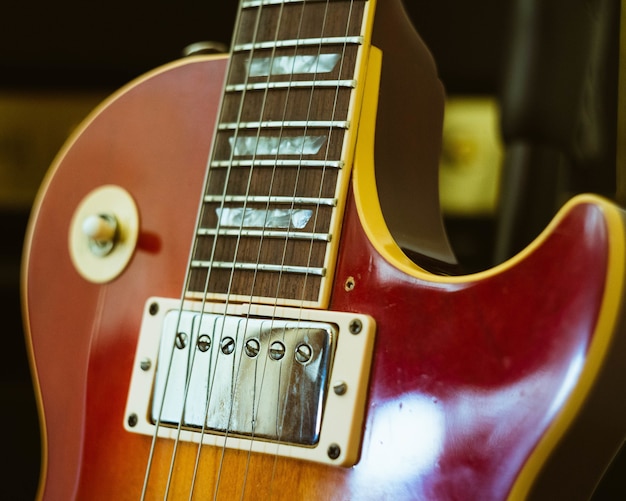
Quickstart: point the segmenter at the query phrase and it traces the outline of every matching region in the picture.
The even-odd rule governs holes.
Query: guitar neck
[[[347,188],[354,145],[360,84],[363,79],[363,63],[371,29],[373,0],[316,2],[284,0],[246,0],[241,5],[204,194],[189,275],[187,292],[191,295],[223,296],[275,303],[324,305],[327,301],[338,242],[338,234]]]

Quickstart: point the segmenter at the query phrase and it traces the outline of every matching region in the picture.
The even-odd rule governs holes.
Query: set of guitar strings
[[[174,427],[176,443],[194,427],[199,434],[217,433],[251,452],[255,439],[308,447],[318,444],[329,378],[336,349],[339,325],[348,322],[339,318],[335,323],[306,321],[306,307],[328,304],[341,217],[347,189],[354,138],[349,125],[355,114],[359,66],[368,16],[368,2],[296,1],[263,0],[241,2],[220,113],[183,297],[199,300],[196,312],[185,309],[186,300],[164,317],[151,412],[155,432],[142,495],[146,495],[150,478],[150,467],[160,427]],[[205,306],[213,300],[221,301],[225,313],[233,303],[251,304],[240,317],[205,312]],[[268,303],[272,312],[266,319],[255,318],[252,303]],[[296,318],[286,321],[275,314],[281,305],[296,306]],[[172,455],[169,476],[173,476],[176,460],[176,446]],[[344,453],[337,445],[333,460]],[[242,437],[250,438],[250,443],[238,441]]]

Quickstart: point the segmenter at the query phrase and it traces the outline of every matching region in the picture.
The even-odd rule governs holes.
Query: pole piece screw
[[[220,347],[223,354],[228,355],[233,353],[235,349],[235,342],[233,338],[229,337],[224,337],[220,343]]]
[[[311,360],[313,353],[312,347],[307,344],[303,343],[298,345],[296,349],[295,356],[296,359],[299,363],[304,364],[308,363]]]
[[[198,349],[202,352],[205,352],[209,350],[211,345],[211,340],[209,336],[210,335],[204,334],[198,337],[197,344]]]
[[[245,346],[245,352],[248,357],[253,358],[254,358],[259,354],[260,350],[260,342],[255,338],[251,338],[246,341]]]
[[[282,359],[285,354],[285,348],[284,344],[279,341],[276,341],[271,344],[269,351],[270,358],[277,361]]]

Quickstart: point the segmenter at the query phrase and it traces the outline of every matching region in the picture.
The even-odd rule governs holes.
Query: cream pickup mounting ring
[[[131,195],[123,188],[113,185],[105,185],[91,191],[78,205],[71,222],[69,234],[69,249],[73,264],[82,277],[91,282],[104,283],[115,279],[125,268],[131,259],[136,247],[139,229],[139,217],[137,207]]]
[[[152,297],[145,304],[127,400],[124,427],[129,432],[181,441],[312,461],[328,465],[352,467],[359,458],[376,327],[375,320],[367,315],[344,312],[233,303],[228,305],[199,301],[182,301],[174,298]]]

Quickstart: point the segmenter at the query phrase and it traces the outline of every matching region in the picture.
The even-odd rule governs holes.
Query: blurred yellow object
[[[483,216],[493,214],[497,203],[498,188],[503,149],[499,132],[499,111],[497,102],[494,98],[484,97],[450,97],[446,104],[443,132],[443,143],[440,167],[440,196],[442,208],[446,215],[455,216]]]

